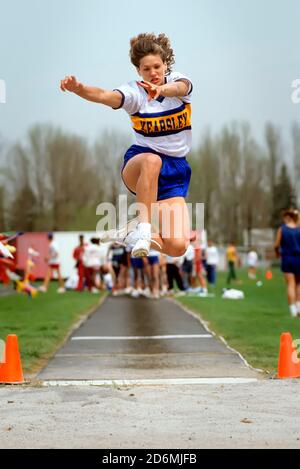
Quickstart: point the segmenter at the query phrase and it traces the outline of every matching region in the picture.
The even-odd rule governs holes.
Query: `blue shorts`
[[[137,257],[133,258],[132,256],[131,261],[131,266],[134,268],[139,269],[143,269],[144,265],[143,258],[141,257]]]
[[[148,256],[148,261],[149,265],[154,265],[159,263],[159,257],[157,256]]]
[[[281,269],[283,273],[291,273],[295,275],[300,277],[300,256],[283,256],[281,260]]]
[[[162,165],[158,181],[158,191],[157,200],[162,200],[174,197],[187,197],[191,174],[191,168],[185,157],[174,157],[162,154],[150,148],[137,145],[132,145],[127,151],[124,157],[124,163],[121,171],[121,175],[128,161],[135,156],[142,153],[152,153],[161,157]],[[136,194],[128,188],[129,191],[136,195]]]

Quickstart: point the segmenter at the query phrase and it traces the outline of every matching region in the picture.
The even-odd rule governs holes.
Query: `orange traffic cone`
[[[280,343],[280,348],[278,366],[278,378],[295,378],[300,377],[300,361],[297,356],[297,351],[292,339],[291,333],[286,332],[281,334]]]
[[[272,280],[273,276],[273,274],[271,270],[267,270],[265,275],[267,280]]]
[[[0,383],[13,384],[20,384],[24,383],[24,379],[23,375],[21,362],[18,345],[18,339],[16,335],[12,334],[7,336],[5,351],[5,362],[0,364]]]

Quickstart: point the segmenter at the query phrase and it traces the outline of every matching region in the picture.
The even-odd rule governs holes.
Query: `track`
[[[75,331],[68,341],[49,363],[45,369],[39,374],[38,379],[46,381],[59,379],[62,385],[63,381],[76,380],[82,381],[89,380],[100,384],[104,381],[117,381],[126,382],[135,381],[152,384],[153,380],[162,382],[199,382],[211,379],[221,382],[232,379],[238,381],[238,378],[257,379],[257,374],[246,366],[238,354],[228,349],[223,343],[207,332],[198,319],[185,311],[175,302],[165,299],[161,300],[133,299],[126,297],[113,298],[109,297],[81,327]]]

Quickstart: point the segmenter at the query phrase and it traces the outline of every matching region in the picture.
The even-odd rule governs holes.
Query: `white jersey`
[[[136,139],[136,144],[141,146],[148,147],[162,154],[175,157],[184,157],[189,153],[191,146],[191,101],[192,83],[186,76],[178,72],[172,72],[164,78],[166,83],[187,80],[191,83],[188,95],[183,97],[159,97],[154,100],[148,101],[148,92],[134,80],[115,89],[122,94],[122,102],[120,108],[122,108],[129,114]]]
[[[247,263],[249,267],[256,267],[258,259],[258,256],[256,252],[254,251],[250,251],[247,256]]]
[[[60,263],[58,246],[57,242],[53,240],[49,243],[48,258],[48,264],[53,265],[55,265]]]
[[[83,256],[83,262],[85,267],[97,269],[104,265],[106,260],[106,257],[101,246],[91,243],[85,249]]]
[[[192,244],[190,244],[187,249],[184,255],[184,259],[188,261],[193,261],[195,256],[194,248]]]
[[[216,246],[211,246],[206,248],[206,261],[208,265],[218,265],[219,261],[219,257],[218,250]]]

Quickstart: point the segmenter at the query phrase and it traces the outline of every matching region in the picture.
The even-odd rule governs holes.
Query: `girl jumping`
[[[106,105],[114,109],[122,108],[129,114],[136,139],[135,144],[130,147],[124,157],[122,176],[125,185],[136,197],[140,207],[138,221],[125,229],[110,234],[109,240],[119,241],[132,247],[132,256],[148,256],[151,247],[171,256],[180,256],[185,252],[189,243],[190,234],[189,217],[184,198],[187,194],[191,175],[191,170],[186,158],[191,146],[191,100],[192,84],[189,78],[178,72],[172,72],[171,68],[174,62],[174,54],[169,41],[165,34],[156,35],[145,33],[132,38],[130,42],[130,59],[142,81],[131,81],[111,91],[96,87],[87,86],[81,83],[73,76],[67,76],[61,83],[61,90],[72,92],[87,100]],[[154,230],[153,221],[155,214],[158,220],[158,228]]]

